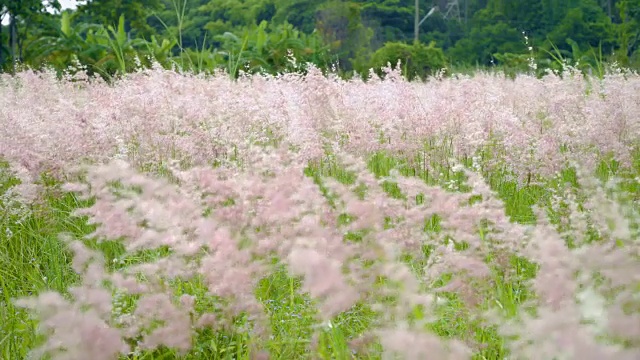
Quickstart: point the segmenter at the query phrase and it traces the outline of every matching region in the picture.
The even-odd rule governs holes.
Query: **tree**
[[[362,3],[361,8],[361,15],[364,24],[375,30],[374,40],[376,47],[381,47],[385,43],[391,41],[406,41],[412,38],[414,30],[414,5],[413,0],[360,0],[355,2]]]
[[[623,65],[629,65],[630,56],[637,52],[639,58],[635,60],[640,62],[640,0],[619,0],[616,5],[618,9],[621,22],[618,26],[618,41],[620,48],[615,55],[615,58]]]
[[[284,23],[285,21],[295,26],[295,27],[308,34],[313,32],[316,26],[316,12],[320,6],[324,5],[325,1],[301,0],[275,0],[276,10],[272,20],[277,23]]]
[[[243,52],[248,55],[262,21],[267,21],[268,27],[261,32],[270,34],[269,49],[276,55],[289,46],[276,40],[280,32],[285,33],[292,29],[306,35],[317,34],[309,38],[330,46],[333,64],[337,61],[341,70],[367,71],[373,53],[387,43],[409,42],[414,36],[415,0],[102,0],[82,0],[74,17],[74,26],[83,30],[83,23],[117,27],[120,14],[126,17],[124,28],[128,41],[144,38],[157,54],[165,54],[164,40],[169,41],[172,57],[180,56],[200,63],[217,64],[229,46],[241,48],[247,33],[249,43]],[[637,57],[640,66],[640,0],[457,0],[459,16],[444,16],[453,0],[419,0],[419,17],[423,18],[434,5],[440,8],[420,27],[419,42],[426,44],[433,42],[447,54],[451,61],[463,65],[479,64],[488,66],[496,63],[518,69],[526,65],[523,61],[532,55],[541,61],[538,65],[545,66],[555,45],[563,56],[590,61],[594,49],[603,55],[600,59],[616,60],[623,66],[631,66]],[[0,0],[0,16],[9,26],[0,27],[0,64],[8,68],[9,59],[35,66],[46,59],[36,54],[47,46],[39,39],[55,37],[55,43],[66,51],[46,50],[62,64],[75,38],[60,36],[59,15],[45,12],[47,6],[58,6],[58,0]],[[268,59],[264,64],[275,70],[283,66],[263,48],[250,63],[261,64],[261,58]],[[326,51],[314,51],[313,57],[324,62]],[[220,34],[233,34],[240,40],[238,45]],[[293,52],[305,52],[292,45]]]
[[[38,17],[42,17],[46,12],[47,8],[60,10],[60,4],[58,0],[0,0],[0,23],[7,17],[9,18],[9,35],[8,39],[9,43],[9,56],[12,62],[11,69],[15,72],[15,63],[22,60],[22,52],[26,31],[21,31],[21,28],[27,29],[30,23],[37,23]],[[0,45],[0,69],[4,60],[3,49]]]
[[[373,30],[367,27],[362,23],[361,12],[361,5],[353,2],[331,1],[319,8],[316,15],[316,27],[324,39],[330,46],[336,55],[341,69],[349,71],[353,70],[362,71],[367,69],[355,69],[355,64],[367,64],[370,51],[370,42],[373,35]]]
[[[491,65],[495,63],[495,58],[494,54],[498,53],[502,54],[507,53],[523,53],[527,52],[522,33],[517,29],[504,21],[505,15],[499,12],[494,12],[487,8],[477,12],[472,20],[472,26],[469,34],[457,42],[454,47],[449,50],[448,54],[458,62],[469,64],[478,63],[485,66]]]
[[[615,29],[609,17],[605,13],[595,0],[582,0],[579,5],[568,10],[560,23],[549,33],[548,37],[551,42],[561,50],[569,52],[573,52],[571,41],[567,41],[568,38],[574,41],[582,51],[592,48],[597,48],[600,46],[607,50],[613,50],[616,44],[615,33]]]
[[[134,1],[128,0],[80,0],[81,2],[77,8],[78,18],[81,22],[96,23],[108,26],[117,26],[121,15],[124,15],[126,19],[125,26],[125,31],[134,36],[139,36],[147,38],[156,33],[146,20],[155,12],[163,9],[163,4],[161,0],[138,0]]]

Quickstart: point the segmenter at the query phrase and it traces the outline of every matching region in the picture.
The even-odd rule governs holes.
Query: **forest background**
[[[209,73],[222,68],[235,77],[241,72],[274,74],[291,71],[304,71],[304,64],[313,63],[324,71],[335,71],[347,78],[356,74],[366,77],[370,70],[401,60],[403,73],[410,78],[423,78],[444,68],[451,72],[470,72],[478,69],[495,68],[511,75],[521,72],[534,72],[540,76],[548,69],[558,69],[569,64],[592,74],[602,74],[608,64],[631,69],[640,69],[640,0],[292,0],[94,0],[76,1],[73,9],[63,9],[59,0],[0,0],[0,71],[13,72],[25,67],[36,69],[51,67],[61,74],[83,69],[108,79],[152,64],[151,58],[165,68]]]

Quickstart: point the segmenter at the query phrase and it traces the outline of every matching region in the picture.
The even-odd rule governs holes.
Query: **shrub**
[[[399,42],[387,42],[384,46],[379,49],[373,54],[371,63],[379,75],[383,74],[379,68],[387,66],[387,64],[396,65],[400,60],[402,68],[402,74],[410,80],[418,77],[424,80],[428,76],[446,67],[446,59],[442,49],[435,47],[434,41],[428,45],[420,43],[411,45]]]

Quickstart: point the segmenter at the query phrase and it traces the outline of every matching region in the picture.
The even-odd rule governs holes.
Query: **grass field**
[[[56,359],[390,359],[637,359],[640,354],[640,111],[638,75],[611,75],[599,83],[577,76],[505,79],[491,74],[419,84],[388,80],[365,84],[318,77],[265,79],[196,78],[162,71],[135,75],[114,85],[60,83],[28,72],[0,81],[0,146],[0,308],[0,358],[14,360],[43,355]]]

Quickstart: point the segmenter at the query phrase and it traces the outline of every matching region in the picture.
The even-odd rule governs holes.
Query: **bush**
[[[402,66],[402,73],[407,79],[412,80],[417,77],[423,80],[429,75],[445,67],[446,63],[444,52],[439,47],[438,49],[432,41],[428,46],[420,43],[411,45],[399,42],[387,42],[384,46],[376,51],[372,58],[372,66],[378,75],[382,76],[381,68],[386,66],[390,63],[394,67],[400,59]]]

